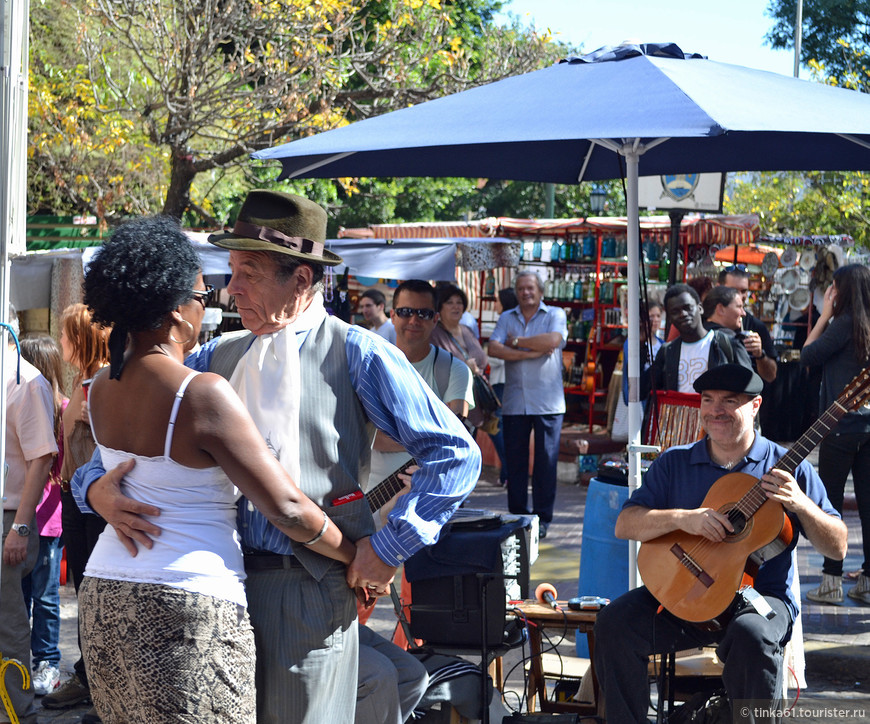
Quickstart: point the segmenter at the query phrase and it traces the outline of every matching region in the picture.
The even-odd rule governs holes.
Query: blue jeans
[[[42,661],[47,661],[56,667],[60,663],[61,656],[59,645],[60,626],[59,585],[60,566],[62,557],[61,537],[39,536],[39,552],[37,562],[30,574],[22,579],[22,587],[26,606],[32,617],[31,634],[31,648],[34,667]]]
[[[505,414],[503,418],[508,484],[508,511],[515,514],[536,514],[544,524],[552,521],[556,493],[559,446],[563,418],[563,414],[537,415],[512,415]],[[535,436],[535,448],[532,481],[532,511],[528,510],[529,454],[529,443],[532,430]]]

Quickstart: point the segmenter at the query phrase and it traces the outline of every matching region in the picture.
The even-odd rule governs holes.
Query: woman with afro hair
[[[125,463],[122,492],[144,504],[161,531],[150,546],[140,546],[106,528],[89,561],[80,595],[82,639],[93,700],[103,722],[255,722],[254,639],[246,611],[243,560],[236,530],[236,501],[240,492],[285,534],[324,555],[349,564],[356,550],[323,511],[301,492],[269,450],[229,383],[215,374],[193,372],[183,365],[185,354],[197,341],[204,309],[212,292],[203,283],[198,257],[175,220],[149,216],[121,226],[95,255],[85,278],[85,301],[99,324],[111,325],[110,368],[95,377],[89,392],[92,428],[104,463],[110,468]]]

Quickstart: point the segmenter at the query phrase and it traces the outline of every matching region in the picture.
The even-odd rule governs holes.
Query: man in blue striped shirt
[[[300,197],[266,190],[249,193],[232,232],[210,236],[212,243],[230,249],[231,280],[227,289],[234,297],[246,332],[223,335],[193,354],[186,363],[194,369],[221,373],[237,388],[267,441],[298,428],[297,482],[302,490],[329,513],[329,519],[357,542],[357,558],[346,570],[285,537],[243,498],[239,503],[238,525],[245,556],[249,610],[257,641],[258,724],[321,721],[354,722],[358,649],[355,600],[348,586],[381,595],[400,565],[419,548],[436,542],[441,528],[477,482],[481,455],[459,420],[437,398],[397,348],[373,334],[324,314],[320,289],[324,265],[338,264],[341,259],[324,248],[327,215],[318,205]],[[359,482],[365,480],[375,426],[402,444],[420,463],[408,493],[400,498],[382,529],[374,534],[368,504],[359,494]],[[122,534],[146,546],[159,529],[138,516],[155,511],[119,495],[117,470],[89,486],[102,473],[97,469],[84,476],[78,499],[88,501]],[[299,406],[294,412],[275,406],[275,398],[293,400],[294,393]],[[281,373],[285,366],[296,381],[289,390]],[[278,459],[290,470],[295,462],[282,456]],[[286,358],[298,355],[297,369]]]

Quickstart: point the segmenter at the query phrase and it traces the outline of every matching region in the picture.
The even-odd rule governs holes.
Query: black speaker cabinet
[[[521,556],[524,533],[531,523],[529,517],[503,522],[500,517],[492,515],[475,521],[464,521],[446,526],[438,542],[420,552],[407,561],[405,571],[412,588],[410,627],[413,636],[433,645],[463,647],[484,645],[491,647],[503,644],[506,614],[507,589],[514,589],[525,573],[525,587],[528,587],[528,563],[522,572]]]
[[[486,646],[497,646],[503,642],[505,619],[505,590],[503,578],[479,578],[475,573],[422,580],[414,583],[410,625],[413,636],[424,640],[428,644],[446,646],[481,646],[482,630],[482,612],[486,610]]]

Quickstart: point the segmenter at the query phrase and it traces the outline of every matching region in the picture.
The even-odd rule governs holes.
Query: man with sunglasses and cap
[[[398,566],[421,547],[435,542],[443,525],[477,482],[481,455],[461,423],[420,380],[400,350],[370,332],[327,315],[320,290],[325,266],[337,265],[342,259],[325,248],[326,213],[320,206],[299,196],[257,189],[248,194],[232,231],[210,236],[209,242],[230,250],[231,280],[226,290],[234,297],[245,331],[219,336],[186,360],[189,367],[226,376],[240,396],[271,449],[306,494],[329,512],[329,518],[357,543],[357,556],[347,570],[283,536],[243,497],[238,504],[238,526],[245,557],[248,606],[257,644],[258,724],[275,724],[353,721],[357,688],[358,634],[353,588],[372,598],[385,594]],[[370,450],[376,426],[403,445],[420,462],[410,490],[391,511],[387,525],[374,534],[371,513],[359,485],[368,475]],[[91,486],[99,471],[77,475],[79,504],[88,501],[123,535],[145,546],[160,528],[140,517],[160,512],[121,496],[117,483],[124,471],[116,469]]]
[[[522,271],[516,275],[514,286],[519,306],[501,314],[488,344],[488,355],[505,360],[505,383],[502,413],[507,469],[508,506],[511,513],[539,515],[540,537],[545,537],[553,516],[556,492],[558,455],[565,401],[562,380],[562,351],[567,341],[567,322],[564,309],[543,304],[543,282],[534,271]],[[535,451],[532,484],[533,510],[528,510],[529,440],[534,429]]]
[[[821,554],[845,555],[847,529],[826,496],[825,487],[812,465],[804,459],[792,474],[775,468],[787,450],[759,435],[753,423],[761,403],[762,379],[746,366],[727,364],[709,369],[694,381],[694,390],[701,394],[700,414],[706,437],[694,444],[669,447],[649,467],[640,486],[624,504],[615,526],[616,537],[644,542],[678,531],[703,538],[708,546],[724,545],[720,555],[727,556],[727,536],[735,532],[730,518],[720,510],[703,506],[708,491],[723,475],[739,472],[760,480],[764,495],[780,503],[795,532],[788,546],[762,561],[752,584],[759,597],[741,595],[729,609],[733,615],[719,627],[699,627],[677,618],[663,609],[644,585],[620,596],[599,613],[596,622],[595,669],[603,692],[608,721],[646,722],[649,703],[648,656],[716,644],[718,658],[724,662],[722,677],[735,722],[776,721],[783,685],[783,648],[791,636],[791,627],[800,607],[792,589],[795,567],[792,553],[802,532]]]

